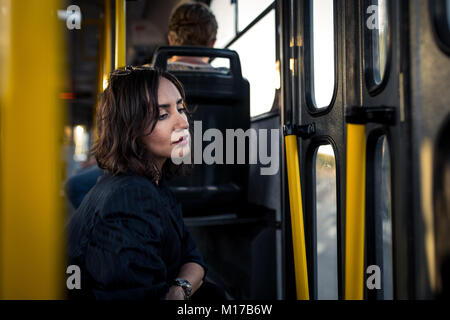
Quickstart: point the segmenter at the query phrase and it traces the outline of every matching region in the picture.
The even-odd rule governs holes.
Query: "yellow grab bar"
[[[58,97],[64,89],[65,66],[64,29],[67,25],[57,19],[57,11],[62,8],[64,2],[57,0],[48,0],[8,1],[0,0],[0,59],[0,131],[0,299],[62,299],[65,285],[66,268],[63,255],[65,246],[64,223],[65,214],[61,192],[63,176],[62,152],[64,106]]]
[[[125,39],[126,34],[125,11],[126,9],[125,0],[116,0],[116,4],[115,8],[116,12],[115,16],[116,20],[115,23],[115,69],[126,66],[126,37]]]
[[[98,79],[97,98],[95,106],[95,111],[93,114],[93,136],[95,140],[98,138],[97,121],[96,117],[99,104],[99,100],[100,94],[108,87],[109,76],[111,72],[111,30],[111,0],[104,0],[104,17],[102,21],[102,26],[101,39],[99,49],[100,53],[98,63]]]
[[[109,75],[111,71],[111,4],[110,0],[105,0],[104,7],[104,23],[103,42],[102,47],[103,51],[102,72],[102,89],[105,90],[107,86],[109,78]]]
[[[287,166],[289,193],[292,232],[294,258],[296,286],[297,300],[309,300],[309,293],[307,267],[306,250],[303,214],[300,179],[297,135],[285,135],[285,142]]]
[[[364,239],[365,223],[365,181],[366,145],[365,124],[349,124],[347,126],[347,156],[346,179],[346,227],[345,262],[345,300],[362,300],[364,289],[364,247],[365,243]]]

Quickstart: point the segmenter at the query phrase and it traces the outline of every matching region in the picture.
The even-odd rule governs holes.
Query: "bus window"
[[[239,55],[241,63],[243,77],[249,81],[250,85],[250,114],[252,117],[270,111],[274,102],[275,92],[279,84],[279,75],[276,68],[275,17],[275,10],[272,9],[260,20],[230,46],[230,50],[235,50]]]
[[[80,162],[86,161],[88,159],[89,149],[89,134],[87,131],[85,126],[81,125],[76,125],[73,130],[73,137],[75,148],[73,158],[75,161]]]
[[[446,0],[446,5],[447,21],[447,26],[450,31],[450,0]]]
[[[334,12],[334,4],[333,0],[310,0],[309,5],[312,12],[312,27],[307,27],[311,33],[309,36],[310,42],[310,58],[308,62],[309,66],[311,80],[309,84],[310,90],[311,103],[315,109],[325,108],[330,105],[332,100],[335,86],[335,65]]]
[[[369,91],[374,92],[382,83],[385,76],[388,56],[388,37],[389,27],[388,4],[386,0],[367,0],[363,10],[365,10],[364,17],[365,49],[366,81]]]
[[[270,4],[275,1],[271,0],[237,0],[238,12],[238,31],[242,31],[250,23],[270,5]]]
[[[443,51],[450,55],[450,0],[437,0],[432,2],[430,7],[432,15],[434,22],[434,26],[435,32],[438,38],[438,43]]]
[[[210,64],[215,68],[219,69],[218,71],[226,71],[231,73],[230,66],[230,59],[226,58],[217,57],[212,60]],[[222,68],[220,69],[218,68]]]
[[[235,4],[228,0],[212,0],[210,7],[216,18],[218,26],[215,45],[216,48],[224,48],[228,42],[230,42],[234,38],[236,34],[235,25],[236,16],[235,15]]]
[[[382,282],[381,286],[383,294],[382,299],[389,300],[393,298],[392,260],[392,247],[391,202],[390,157],[389,144],[386,136],[381,136],[378,140],[376,146],[374,164],[375,162],[375,183],[374,187],[375,197],[375,235],[376,257],[376,261],[381,270],[382,276]]]
[[[316,149],[314,160],[315,164],[316,205],[316,231],[317,239],[316,254],[317,268],[316,272],[317,286],[317,299],[322,299],[331,300],[338,299],[338,276],[337,253],[337,213],[336,164],[334,152],[331,145],[322,145]]]

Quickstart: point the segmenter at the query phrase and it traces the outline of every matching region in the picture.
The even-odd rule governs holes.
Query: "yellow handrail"
[[[65,269],[63,255],[65,243],[63,221],[64,217],[63,200],[61,196],[62,172],[61,144],[63,140],[63,117],[64,108],[59,97],[65,73],[63,33],[66,24],[57,19],[57,10],[62,8],[62,2],[58,0],[48,0],[8,1],[0,0],[2,26],[0,32],[2,58],[0,69],[2,79],[0,91],[0,217],[0,299],[63,299]]]
[[[97,100],[95,106],[95,111],[93,115],[93,134],[95,141],[98,137],[97,118],[96,116],[99,105],[99,97],[101,93],[105,90],[108,84],[109,78],[111,71],[111,4],[111,0],[104,0],[104,16],[102,22],[102,26],[101,39],[99,45],[99,50],[98,69]]]
[[[116,11],[115,18],[116,16],[115,27],[115,69],[126,66],[126,40],[125,38],[126,34],[125,11],[126,9],[125,0],[116,0],[116,5],[115,7]]]
[[[285,142],[288,180],[291,218],[292,233],[294,257],[296,286],[297,300],[309,300],[309,293],[307,267],[306,250],[302,203],[300,177],[297,139],[297,135],[285,135]]]
[[[345,268],[345,300],[362,300],[364,291],[364,253],[365,203],[365,179],[366,145],[365,124],[349,124],[347,126],[347,156],[346,179],[346,223]]]
[[[109,79],[109,75],[111,71],[111,0],[105,0],[104,7],[104,16],[103,49],[103,66],[102,70],[103,74],[102,83],[102,90],[106,89],[108,80]]]

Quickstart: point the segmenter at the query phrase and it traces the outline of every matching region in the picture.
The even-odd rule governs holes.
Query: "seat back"
[[[247,201],[248,165],[248,137],[245,141],[245,164],[237,164],[237,139],[234,140],[234,153],[233,164],[226,164],[227,155],[226,140],[226,129],[241,129],[245,132],[250,126],[249,82],[242,77],[239,55],[233,50],[183,46],[179,47],[171,46],[157,49],[153,61],[153,66],[167,70],[167,59],[173,56],[195,56],[215,58],[225,58],[230,60],[230,67],[227,71],[222,68],[202,70],[173,70],[169,71],[181,81],[185,89],[186,95],[186,102],[190,111],[194,108],[191,125],[196,121],[201,121],[202,132],[200,138],[198,132],[192,136],[193,144],[192,153],[200,147],[201,153],[212,141],[203,141],[203,133],[209,129],[218,129],[223,139],[223,164],[216,164],[206,165],[202,156],[202,164],[194,164],[191,175],[176,178],[169,183],[173,191],[182,204],[184,216],[209,215],[232,211],[242,206]]]

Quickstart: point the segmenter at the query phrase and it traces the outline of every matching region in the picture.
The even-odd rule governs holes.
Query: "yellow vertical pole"
[[[62,8],[60,0],[34,0],[22,1],[0,0],[0,21],[6,16],[9,21],[0,31],[0,38],[9,42],[0,49],[8,51],[2,54],[1,68],[0,111],[0,299],[58,299],[63,297],[64,279],[65,272],[63,256],[64,241],[63,230],[64,210],[61,196],[62,172],[61,145],[63,138],[63,106],[59,98],[64,77],[63,30],[65,23],[57,20],[57,10]]]
[[[345,267],[345,300],[362,300],[364,295],[364,247],[365,243],[364,239],[365,217],[365,179],[366,145],[365,124],[349,124],[347,126],[347,156],[346,179],[346,222]]]
[[[94,139],[97,139],[98,133],[97,131],[96,118],[99,102],[99,96],[106,88],[108,84],[109,76],[111,69],[111,4],[111,0],[104,0],[104,13],[103,17],[102,22],[101,36],[99,44],[98,71],[97,98],[95,106],[95,110],[93,120],[94,125],[93,128],[93,135]]]
[[[307,268],[306,249],[302,203],[300,177],[298,152],[297,135],[285,135],[285,142],[288,180],[291,220],[294,257],[295,273],[297,300],[309,300],[309,292]]]
[[[111,70],[111,0],[105,0],[104,7],[104,21],[103,44],[103,69],[102,90],[106,89],[109,77]]]
[[[115,16],[116,20],[115,23],[115,69],[126,66],[126,39],[125,41],[126,33],[125,11],[126,9],[125,0],[116,0],[116,4],[115,9],[116,11]]]
[[[96,126],[97,116],[96,118],[99,102],[99,95],[105,90],[108,85],[109,77],[111,70],[111,30],[111,0],[104,0],[104,10],[103,25],[100,42],[99,49],[98,70],[98,83],[97,98],[95,106],[95,111],[93,115],[93,124],[94,122],[93,130],[93,134],[94,140],[98,138],[97,124]]]
[[[105,43],[104,39],[105,37],[104,18],[103,18],[100,23],[101,31],[99,32],[100,36],[99,47],[98,53],[99,52],[97,60],[97,81],[96,100],[94,114],[94,125],[96,122],[96,112],[98,108],[99,99],[99,95],[103,92],[104,80],[104,69],[105,65],[104,61],[105,53]],[[95,129],[95,124],[94,126],[94,131]]]

